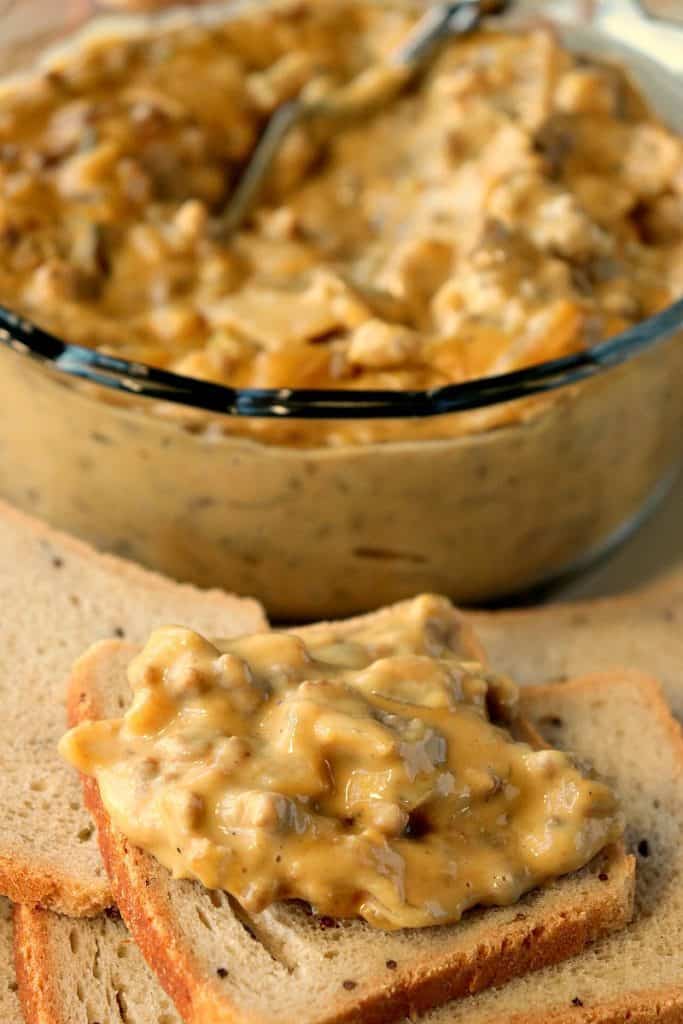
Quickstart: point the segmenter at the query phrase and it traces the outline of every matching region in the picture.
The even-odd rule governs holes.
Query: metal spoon
[[[320,99],[307,99],[305,95],[281,105],[272,115],[216,227],[219,234],[225,238],[238,230],[258,199],[274,160],[285,138],[294,126],[315,119],[354,121],[379,109],[395,98],[412,78],[434,58],[443,43],[449,39],[472,31],[485,15],[501,13],[509,0],[457,0],[449,3],[439,3],[430,7],[401,46],[392,54],[387,64],[369,69],[334,94]]]

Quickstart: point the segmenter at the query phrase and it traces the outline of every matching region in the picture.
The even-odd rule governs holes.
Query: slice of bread
[[[14,915],[17,975],[25,1017],[28,1024],[144,1024],[183,1024],[179,1014],[159,984],[118,916],[103,915],[91,920],[70,918],[37,908],[16,905]]]
[[[131,845],[107,820],[95,780],[84,779],[85,798],[98,824],[100,844],[118,904],[137,942],[189,1024],[222,1024],[239,1020],[252,1024],[296,1019],[301,1022],[387,1021],[502,982],[516,975],[571,956],[602,933],[623,926],[631,916],[634,864],[621,847],[610,847],[583,870],[534,892],[513,907],[482,910],[468,914],[458,925],[398,932],[379,932],[358,921],[335,921],[313,917],[300,904],[277,904],[257,915],[248,915],[222,892],[211,892],[191,881],[176,881],[153,858]],[[71,722],[116,716],[131,700],[125,670],[137,648],[120,642],[104,640],[76,662],[71,682],[69,704]]]
[[[12,912],[11,903],[0,896],[0,1021],[4,1024],[24,1024],[17,989],[17,982],[13,962],[13,941]]]
[[[648,586],[621,597],[562,604],[552,604],[531,609],[486,613],[475,613],[469,616],[484,646],[489,663],[494,670],[510,675],[519,684],[541,684],[576,677],[585,673],[627,666],[655,676],[662,684],[667,701],[676,716],[683,721],[683,565]]]
[[[210,634],[236,634],[265,628],[262,611],[255,602],[182,586],[113,557],[100,555],[85,545],[56,532],[0,503],[0,703],[3,713],[0,747],[3,808],[0,818],[0,892],[16,901],[39,903],[75,915],[96,913],[111,902],[110,888],[100,860],[90,818],[84,809],[77,780],[57,754],[57,744],[66,727],[63,690],[73,661],[96,639],[115,635],[142,641],[154,627],[171,622],[183,622]]]
[[[638,855],[635,920],[624,930],[601,939],[576,958],[527,977],[513,980],[505,987],[441,1009],[425,1018],[425,1024],[611,1024],[680,1024],[683,1017],[683,735],[664,702],[660,686],[639,673],[626,671],[548,687],[533,688],[522,696],[525,712],[552,742],[589,756],[599,771],[612,778],[622,800],[628,824],[627,843]],[[679,693],[683,696],[683,674],[679,678]]]

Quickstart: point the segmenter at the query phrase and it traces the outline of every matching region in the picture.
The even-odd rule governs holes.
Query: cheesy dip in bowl
[[[490,25],[450,44],[398,100],[344,129],[317,122],[290,133],[259,205],[235,237],[226,237],[219,216],[272,111],[297,95],[324,96],[386,60],[416,20],[416,5],[333,0],[244,3],[191,15],[130,21],[89,32],[5,89],[0,97],[0,303],[67,342],[10,331],[1,358],[4,390],[0,422],[2,493],[16,503],[102,545],[182,578],[257,595],[278,618],[346,615],[431,588],[463,601],[481,601],[518,591],[564,571],[611,543],[671,479],[683,445],[681,309],[674,302],[683,290],[683,146],[675,130],[682,90],[675,77],[637,53],[615,52],[590,27],[564,29],[536,22]]]

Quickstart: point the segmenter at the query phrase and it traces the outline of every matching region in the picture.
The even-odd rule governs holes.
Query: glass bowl
[[[625,535],[659,499],[674,477],[683,449],[683,300],[657,316],[585,352],[508,374],[424,392],[371,391],[235,390],[130,363],[64,343],[0,311],[0,493],[18,506],[97,544],[181,579],[259,597],[275,619],[297,620],[348,615],[427,590],[444,592],[463,604],[491,602],[529,589],[583,565]],[[438,422],[439,417],[465,416],[486,407],[500,413],[497,427],[451,437],[396,440],[355,445],[290,447],[224,434],[220,424],[236,417],[321,420],[364,419]],[[571,49],[621,59],[670,126],[683,126],[683,83],[663,62],[627,47],[586,20],[588,4],[558,4],[557,25]],[[0,72],[25,69],[47,45],[70,37],[83,23],[103,20],[90,3],[66,5],[46,18],[44,4],[10,3],[0,15],[3,44]],[[530,402],[531,413],[505,424],[505,409]],[[541,10],[547,19],[555,5],[521,4],[522,14]],[[158,401],[178,407],[178,417],[157,414]]]

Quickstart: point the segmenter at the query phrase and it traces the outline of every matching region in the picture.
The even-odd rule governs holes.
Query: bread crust
[[[29,906],[15,905],[13,914],[14,932],[14,960],[20,1001],[27,1024],[67,1024],[60,1010],[60,1001],[54,986],[54,970],[49,958],[47,930],[46,926],[48,910],[32,910]]]
[[[456,952],[394,972],[392,979],[368,979],[359,997],[340,999],[336,1004],[316,1008],[315,1024],[346,1024],[356,1020],[368,1024],[381,1024],[504,983],[514,977],[575,955],[588,943],[607,931],[624,926],[632,916],[635,862],[622,848],[611,848],[603,855],[609,857],[611,884],[602,887],[593,904],[569,905],[545,921],[531,915],[511,923],[488,946],[469,953]],[[200,963],[184,941],[182,932],[171,914],[163,894],[169,875],[152,857],[133,846],[111,825],[100,798],[97,782],[83,777],[84,799],[96,823],[101,851],[121,913],[145,957],[188,1024],[270,1024],[273,1018],[243,1013],[202,970]],[[68,712],[71,723],[103,717],[93,687],[88,683],[99,659],[106,660],[117,651],[120,657],[127,645],[105,640],[76,664],[69,689]]]
[[[58,910],[74,917],[93,917],[112,905],[113,899],[108,878],[103,876],[99,885],[95,886],[89,882],[82,885],[72,876],[58,870],[54,864],[34,858],[23,858],[19,853],[5,854],[0,853],[0,892],[14,903],[24,903]]]

